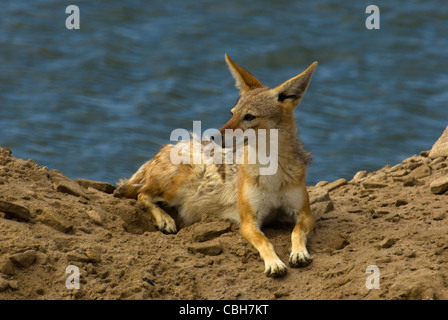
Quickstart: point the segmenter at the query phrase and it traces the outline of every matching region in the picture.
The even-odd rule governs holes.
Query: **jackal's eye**
[[[255,119],[257,117],[251,114],[246,114],[243,119],[245,121],[251,121]]]

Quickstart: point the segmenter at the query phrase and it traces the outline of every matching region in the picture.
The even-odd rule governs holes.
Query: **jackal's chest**
[[[271,209],[280,209],[278,208],[287,209],[297,210],[300,208],[303,201],[303,188],[300,186],[294,186],[296,187],[284,188],[275,188],[271,187],[267,188],[262,188],[257,192],[263,200],[265,206]]]
[[[299,214],[301,208],[304,202],[304,192],[303,188],[299,186],[292,188],[280,188],[276,189],[272,187],[266,188],[260,188],[255,186],[248,189],[246,194],[247,199],[256,215],[257,222],[260,226],[275,220],[295,223]]]
[[[289,176],[286,178],[284,172],[279,172],[274,175],[260,176],[258,179],[258,184],[252,187],[249,195],[251,203],[258,203],[268,209],[278,209],[280,208],[296,210],[301,207],[303,200],[303,194],[305,186],[300,184],[299,181],[291,180]]]

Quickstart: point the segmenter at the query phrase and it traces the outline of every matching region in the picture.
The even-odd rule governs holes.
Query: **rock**
[[[4,147],[0,147],[0,155],[8,157],[11,157],[12,155],[12,151],[8,148]]]
[[[77,253],[78,252],[71,251],[73,252],[68,252],[66,256],[68,261],[73,262],[89,262],[89,258],[86,255]]]
[[[93,249],[89,249],[85,250],[85,254],[89,260],[90,261],[95,263],[99,263],[102,261],[101,254],[101,250],[98,248],[91,248]]]
[[[196,241],[200,242],[204,242],[215,238],[221,235],[230,231],[231,230],[231,226],[230,222],[226,221],[214,221],[205,223],[202,224],[198,224],[195,226],[193,238]]]
[[[420,156],[424,157],[428,157],[430,152],[430,150],[425,150],[420,152]]]
[[[22,253],[18,253],[11,256],[10,255],[10,260],[17,266],[21,267],[26,268],[30,266],[34,263],[36,256],[36,251],[34,250],[28,250]]]
[[[275,292],[274,291],[273,297],[274,299],[278,299],[282,297],[286,297],[290,295],[290,293],[286,290],[279,290]]]
[[[385,183],[387,179],[387,175],[386,172],[382,171],[377,171],[373,173],[372,173],[371,177],[367,180],[371,181],[378,182],[384,181]],[[382,168],[381,170],[383,170]]]
[[[4,258],[0,258],[0,272],[6,275],[14,275],[15,273],[15,269],[14,265],[10,259]]]
[[[386,185],[388,184],[380,182],[372,180],[366,181],[368,180],[365,180],[362,182],[362,186],[366,189],[384,188],[388,186]]]
[[[317,218],[324,214],[334,210],[334,205],[332,201],[326,201],[322,202],[317,202],[311,205],[311,210],[314,216]]]
[[[23,221],[28,221],[32,218],[31,217],[30,211],[26,208],[22,206],[9,202],[0,200],[0,212],[2,212],[6,213],[7,217]]]
[[[369,189],[361,189],[360,192],[359,196],[360,198],[364,198],[368,197],[372,194],[373,190]]]
[[[444,219],[445,217],[445,212],[440,212],[442,213],[439,213],[435,215],[434,214],[433,220],[438,221],[440,221]]]
[[[440,163],[439,163],[433,167],[435,171],[436,170],[437,171],[445,168],[448,167],[448,159],[447,161]]]
[[[9,283],[10,288],[13,290],[18,290],[19,288],[19,282],[16,280],[10,280]]]
[[[343,249],[350,244],[346,237],[341,234],[333,233],[329,233],[326,238],[326,251],[332,254],[336,250],[341,250]]]
[[[340,240],[334,243],[334,249],[337,250],[341,250],[345,248],[346,246],[350,244],[348,240],[341,237]]]
[[[432,166],[436,166],[436,165],[445,161],[445,157],[440,157],[433,159],[430,164]]]
[[[343,178],[336,180],[324,186],[328,191],[332,191],[346,184],[347,184],[347,180]]]
[[[391,173],[390,175],[393,177],[402,177],[408,174],[410,172],[406,169],[400,169],[402,170],[397,170]]]
[[[188,247],[188,251],[192,253],[201,253],[205,255],[215,256],[221,254],[222,252],[222,247],[219,241],[215,240],[211,241],[209,241],[200,243],[198,244],[194,244]]]
[[[421,182],[414,177],[407,177],[403,182],[403,186],[407,187],[411,187],[424,184],[425,183]]]
[[[61,172],[60,171],[55,169],[52,169],[48,171],[49,179],[55,183],[59,183],[62,181],[71,181],[71,179],[70,179]]]
[[[418,166],[422,164],[425,160],[425,157],[419,156],[418,156],[414,154],[414,155],[410,157],[403,160],[402,163],[404,165],[409,165],[413,163],[419,165],[412,165],[410,166],[414,169]]]
[[[35,263],[38,264],[43,265],[47,264],[48,260],[48,255],[44,253],[40,252],[37,252],[36,255]]]
[[[390,168],[389,173],[395,172],[399,170],[403,169],[403,165],[401,164],[397,164]]]
[[[8,281],[0,277],[0,292],[6,291],[10,286]]]
[[[101,225],[103,224],[103,221],[99,213],[93,210],[88,210],[86,213],[90,219],[90,220],[96,224]]]
[[[39,287],[35,289],[35,292],[39,295],[44,295],[45,293],[45,292],[44,288],[40,287]]]
[[[331,201],[330,197],[329,192],[326,188],[322,187],[310,187],[308,188],[309,198],[310,204],[315,204],[313,203],[320,202]]]
[[[353,183],[356,183],[367,177],[367,171],[358,171],[354,176],[352,180],[349,182]]]
[[[315,186],[318,187],[322,187],[328,184],[328,181],[322,181],[318,182]]]
[[[56,185],[55,189],[59,192],[69,194],[74,196],[81,197],[81,196],[87,199],[88,199],[80,185],[78,184],[74,181],[70,179],[61,172],[57,170],[53,169],[51,169],[48,173],[50,178]]]
[[[388,214],[391,213],[387,210],[373,210],[371,213],[372,220],[373,219],[375,219],[383,217],[383,216]]]
[[[74,187],[69,185],[62,183],[58,185],[57,184],[56,190],[59,192],[64,193],[78,197],[81,197],[81,193],[76,190],[78,188],[72,188]]]
[[[429,153],[428,157],[434,159],[440,157],[448,157],[448,126],[447,126],[443,133],[435,143],[431,149]]]
[[[398,240],[399,239],[393,238],[388,238],[384,239],[380,244],[380,247],[383,248],[389,248],[393,246]]]
[[[49,226],[58,231],[60,231],[64,233],[67,233],[71,231],[73,227],[73,224],[61,215],[57,213],[47,210],[41,212],[43,213],[36,219],[40,222]]]
[[[390,222],[399,222],[400,220],[400,215],[396,214],[394,215],[386,218],[383,220]]]
[[[352,207],[347,210],[349,214],[350,213],[359,213],[363,212],[363,208],[359,207],[355,206],[357,207]]]
[[[81,186],[85,188],[91,187],[92,188],[105,193],[112,194],[113,194],[116,188],[117,187],[113,185],[108,183],[95,181],[83,179],[75,179],[75,183],[76,182]]]
[[[430,187],[431,192],[435,194],[441,194],[446,192],[447,190],[448,192],[448,176],[443,176],[431,182]]]
[[[409,202],[403,199],[397,199],[395,202],[395,206],[398,207],[405,205],[409,204],[407,203]]]
[[[431,174],[431,168],[427,165],[425,164],[418,167],[414,170],[411,172],[410,177],[412,177],[418,179],[432,175]]]
[[[405,167],[410,170],[414,170],[422,165],[422,163],[420,162],[413,161],[406,163]]]

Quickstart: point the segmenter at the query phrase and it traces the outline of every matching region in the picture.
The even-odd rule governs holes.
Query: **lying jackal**
[[[278,165],[275,174],[261,175],[260,170],[263,166],[258,159],[253,163],[243,162],[229,164],[223,163],[181,163],[173,164],[171,157],[173,149],[176,145],[166,145],[150,160],[141,166],[131,178],[120,182],[117,194],[137,199],[148,207],[159,230],[168,233],[175,233],[177,229],[174,219],[165,212],[157,203],[164,202],[177,209],[181,218],[187,223],[192,223],[200,220],[203,213],[210,213],[222,218],[230,219],[241,225],[241,233],[259,252],[265,263],[265,273],[269,276],[280,276],[286,273],[287,268],[274,251],[273,246],[260,230],[263,223],[278,218],[288,218],[296,223],[291,238],[292,243],[289,263],[291,267],[300,267],[308,265],[312,259],[306,248],[307,235],[314,229],[315,221],[311,213],[305,181],[307,165],[311,159],[310,154],[305,151],[298,136],[293,111],[305,93],[318,62],[315,62],[299,75],[272,89],[266,87],[256,78],[226,55],[226,61],[240,91],[238,104],[231,110],[232,117],[219,131],[223,141],[229,130],[241,129],[243,133],[250,128],[256,132],[262,129],[268,130],[277,129]],[[247,142],[243,148],[243,156],[247,156],[249,148]]]

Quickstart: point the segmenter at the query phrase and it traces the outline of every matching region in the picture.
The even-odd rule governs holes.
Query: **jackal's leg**
[[[312,215],[310,207],[307,193],[305,188],[304,200],[303,204],[301,208],[298,213],[299,214],[297,223],[292,233],[291,238],[292,245],[289,263],[291,267],[303,267],[309,265],[312,261],[312,257],[308,252],[306,247],[307,237],[314,229],[315,224],[315,220]]]
[[[249,241],[258,251],[260,255],[265,263],[265,275],[272,277],[277,277],[286,274],[287,269],[285,264],[281,261],[275,252],[273,246],[266,237],[259,229],[254,223],[254,221],[241,221],[241,230],[243,237]]]
[[[256,248],[265,263],[265,273],[267,276],[276,277],[286,274],[287,269],[285,264],[281,261],[275,252],[273,246],[264,234],[260,231],[256,216],[256,212],[249,203],[247,199],[240,194],[238,198],[238,207],[241,223],[241,232],[244,238]]]
[[[170,216],[162,209],[156,204],[152,200],[152,199],[149,195],[140,193],[138,196],[138,200],[146,205],[154,218],[156,227],[161,231],[167,233],[176,233],[177,231],[176,224],[173,218]]]

